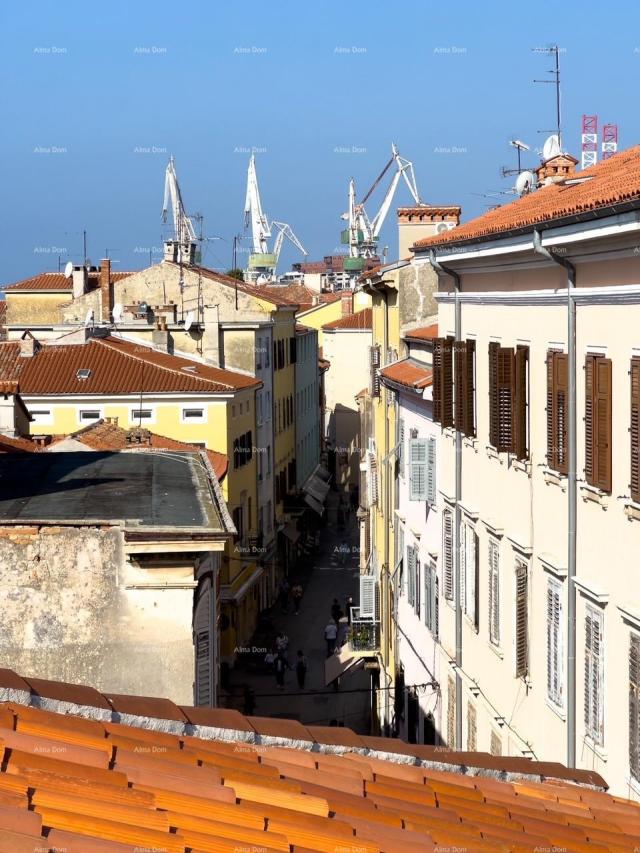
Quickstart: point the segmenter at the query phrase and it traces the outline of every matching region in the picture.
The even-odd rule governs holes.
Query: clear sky
[[[339,250],[340,215],[346,207],[348,179],[353,176],[362,195],[387,161],[392,139],[414,164],[421,196],[428,202],[462,204],[464,219],[472,218],[497,200],[476,195],[510,186],[499,174],[501,165],[515,165],[515,151],[506,143],[515,136],[538,148],[555,122],[553,87],[531,82],[547,75],[551,60],[530,50],[557,42],[562,48],[564,145],[579,157],[581,115],[585,112],[619,124],[621,149],[640,142],[640,6],[636,0],[518,4],[461,0],[455,3],[324,0],[314,4],[291,0],[181,3],[111,0],[104,3],[33,1],[2,4],[0,25],[2,190],[0,283],[5,284],[64,262],[82,260],[82,229],[88,231],[88,255],[96,264],[107,249],[118,269],[136,269],[148,264],[149,251],[161,247],[164,171],[169,154],[174,154],[187,211],[203,213],[205,235],[225,238],[207,243],[205,262],[216,269],[230,267],[232,235],[241,232],[248,152],[255,147],[263,202],[267,215],[290,223],[314,259]],[[395,217],[391,211],[382,235],[391,259],[397,256]],[[407,189],[402,188],[393,207],[411,202]],[[282,270],[297,256],[287,249]],[[524,162],[533,165],[538,158],[531,152]]]

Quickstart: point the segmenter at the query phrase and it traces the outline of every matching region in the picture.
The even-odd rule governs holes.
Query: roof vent
[[[194,372],[198,371],[195,365],[191,365],[189,366],[185,366],[181,368],[183,371],[190,372]]]
[[[85,380],[89,378],[91,374],[91,369],[78,369],[75,377],[79,380]]]

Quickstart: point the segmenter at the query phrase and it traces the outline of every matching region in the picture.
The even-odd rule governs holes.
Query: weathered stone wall
[[[6,325],[19,325],[34,326],[56,324],[60,322],[61,316],[61,306],[69,302],[72,297],[70,292],[66,293],[35,293],[24,291],[20,293],[6,292]],[[85,318],[87,308],[81,319]]]
[[[88,684],[107,692],[165,696],[184,704],[193,702],[192,690],[194,666],[192,627],[193,591],[185,584],[186,589],[130,589],[134,584],[149,579],[149,571],[132,570],[124,558],[122,532],[114,528],[0,527],[0,667],[8,667],[24,675]]]
[[[400,306],[400,329],[401,335],[410,329],[425,325],[437,321],[438,308],[434,296],[437,290],[437,276],[434,270],[427,264],[416,265],[410,264],[399,269],[399,280],[400,296],[398,301]]]

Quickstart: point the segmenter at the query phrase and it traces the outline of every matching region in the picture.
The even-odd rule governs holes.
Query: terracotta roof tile
[[[3,290],[14,291],[71,291],[73,286],[72,278],[68,278],[61,272],[43,272],[22,280],[12,284],[4,286]],[[127,271],[112,272],[110,276],[112,282],[116,282],[125,278],[133,274],[133,272]],[[99,272],[91,272],[88,277],[90,290],[97,285],[99,278]]]
[[[385,367],[380,370],[380,376],[393,382],[399,384],[412,390],[421,390],[432,385],[432,372],[431,368],[411,358],[406,358]]]
[[[153,697],[134,696],[109,693],[104,693],[106,698],[117,713],[134,716],[147,717],[183,722],[187,722],[187,718],[178,706],[169,700]]]
[[[432,340],[438,336],[438,323],[430,324],[430,325],[413,329],[405,333],[404,337],[410,340]]]
[[[372,327],[372,308],[364,308],[363,310],[352,313],[331,322],[327,323],[321,327],[325,330],[371,331]]]
[[[232,709],[197,707],[180,706],[180,709],[188,721],[194,725],[216,728],[232,729],[254,733],[254,730],[245,717],[237,711]]]
[[[25,679],[33,694],[42,697],[68,703],[95,707],[110,710],[110,705],[103,695],[93,688],[87,686],[30,677]]]
[[[262,299],[279,307],[286,307],[297,308],[297,302],[286,293],[281,293],[280,290],[285,291],[287,287],[256,285],[235,279],[226,275],[207,268],[195,265],[183,265],[185,269],[191,270],[209,280],[231,287],[249,295]],[[172,264],[174,262],[165,262]]]
[[[506,232],[529,229],[537,225],[546,224],[578,214],[596,212],[605,213],[614,206],[627,202],[640,203],[640,146],[635,146],[581,172],[577,172],[562,182],[544,186],[505,205],[497,207],[474,219],[444,233],[417,241],[413,248],[417,251],[440,246],[454,246],[476,240],[498,238]]]

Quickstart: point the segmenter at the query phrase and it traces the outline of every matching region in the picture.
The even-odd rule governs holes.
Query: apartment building
[[[295,380],[296,392],[295,422],[296,440],[296,488],[300,493],[320,462],[319,372],[317,336],[317,330],[298,324],[296,328],[296,376]]]
[[[551,160],[538,169],[539,189],[446,233],[417,242],[414,263],[438,272],[438,336],[434,342],[432,419],[439,425],[437,507],[442,520],[442,542],[435,560],[439,594],[440,704],[434,719],[440,740],[455,748],[559,760],[603,774],[615,794],[640,798],[640,603],[634,571],[640,547],[640,300],[638,238],[640,230],[640,147],[635,147],[582,172],[560,173]]]

